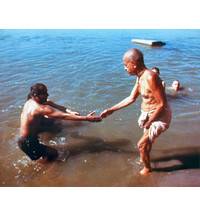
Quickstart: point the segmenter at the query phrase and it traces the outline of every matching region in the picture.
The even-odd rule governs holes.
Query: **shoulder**
[[[144,73],[146,73],[145,76],[146,80],[151,83],[152,82],[156,82],[159,78],[158,74],[155,73],[150,70],[148,70]]]
[[[37,108],[40,108],[38,110],[43,113],[47,114],[48,113],[52,113],[54,111],[53,107],[52,107],[49,105],[41,105]]]
[[[25,102],[23,109],[23,112],[30,113],[34,114],[37,110],[38,106],[37,107],[37,103],[30,99],[29,100]]]
[[[27,100],[24,105],[23,108],[23,109],[27,109],[28,106],[29,108],[30,104],[30,100]]]
[[[163,85],[161,80],[158,74],[155,73],[151,71],[147,71],[146,75],[145,79],[146,77],[146,83],[147,81],[148,85],[151,89],[160,89],[164,87],[164,85]]]
[[[50,114],[55,111],[54,110],[50,105],[43,104],[40,104],[36,102],[35,101],[30,99],[30,100],[27,101],[24,106],[23,111],[24,113],[31,114],[32,116],[45,115]]]

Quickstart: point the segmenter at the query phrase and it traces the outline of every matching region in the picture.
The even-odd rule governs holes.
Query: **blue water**
[[[16,141],[19,129],[19,116],[29,90],[30,86],[37,82],[43,82],[48,86],[49,90],[50,98],[58,103],[65,105],[84,114],[94,110],[98,113],[118,102],[129,95],[136,77],[129,77],[124,71],[122,61],[122,57],[125,51],[132,47],[139,48],[144,54],[145,62],[146,66],[150,68],[155,66],[160,68],[161,77],[169,86],[173,80],[178,79],[187,91],[187,93],[178,95],[177,98],[168,98],[173,110],[173,119],[172,124],[168,132],[161,138],[157,148],[166,148],[172,146],[176,147],[192,145],[198,145],[197,141],[200,119],[200,30],[0,30],[0,80],[1,84],[0,99],[0,134],[1,138],[0,149],[3,155],[13,153],[12,159],[16,160],[21,156],[16,149]],[[101,123],[87,126],[82,129],[76,129],[85,135],[99,136],[106,140],[112,140],[120,138],[127,138],[134,144],[141,135],[136,123],[139,114],[140,98],[136,104],[125,110],[115,114]],[[130,40],[134,38],[149,39],[160,40],[166,42],[166,46],[155,48],[133,44]],[[57,140],[61,137],[65,137],[65,131],[52,139]],[[165,147],[162,143],[168,143]]]

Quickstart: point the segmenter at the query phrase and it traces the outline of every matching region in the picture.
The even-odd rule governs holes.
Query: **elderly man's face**
[[[123,59],[124,67],[125,71],[127,71],[129,75],[136,75],[137,69],[137,65],[133,62],[126,58]]]

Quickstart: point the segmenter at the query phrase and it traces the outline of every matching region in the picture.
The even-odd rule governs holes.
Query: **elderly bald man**
[[[110,115],[114,112],[128,106],[136,101],[136,100],[140,94],[142,98],[141,109],[141,114],[138,120],[139,127],[143,129],[143,134],[137,144],[139,150],[140,156],[140,161],[144,166],[140,172],[141,175],[146,175],[152,171],[150,161],[150,153],[153,143],[158,136],[168,128],[171,120],[171,111],[169,106],[167,100],[164,89],[162,85],[162,81],[156,73],[146,67],[144,63],[144,59],[143,54],[140,50],[136,49],[130,49],[124,54],[123,59],[124,67],[128,74],[137,76],[136,82],[129,96],[124,99],[120,102],[110,108],[106,109],[101,113],[101,117],[104,118]]]

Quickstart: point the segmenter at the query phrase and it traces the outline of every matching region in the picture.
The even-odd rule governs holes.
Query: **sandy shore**
[[[153,172],[147,176],[142,176],[138,173],[142,166],[138,164],[139,155],[137,149],[134,149],[129,140],[121,139],[109,142],[99,138],[85,137],[80,139],[76,139],[76,143],[74,140],[63,147],[67,152],[63,156],[63,160],[58,160],[51,163],[43,164],[31,161],[18,149],[15,150],[7,160],[4,160],[0,167],[5,170],[0,175],[0,186],[44,186],[80,187],[78,186],[87,187],[160,187],[168,186],[173,187],[186,187],[200,186],[200,147],[190,147],[165,149],[155,148],[152,151],[152,156],[151,160]],[[21,159],[16,160],[15,158],[16,152]]]

